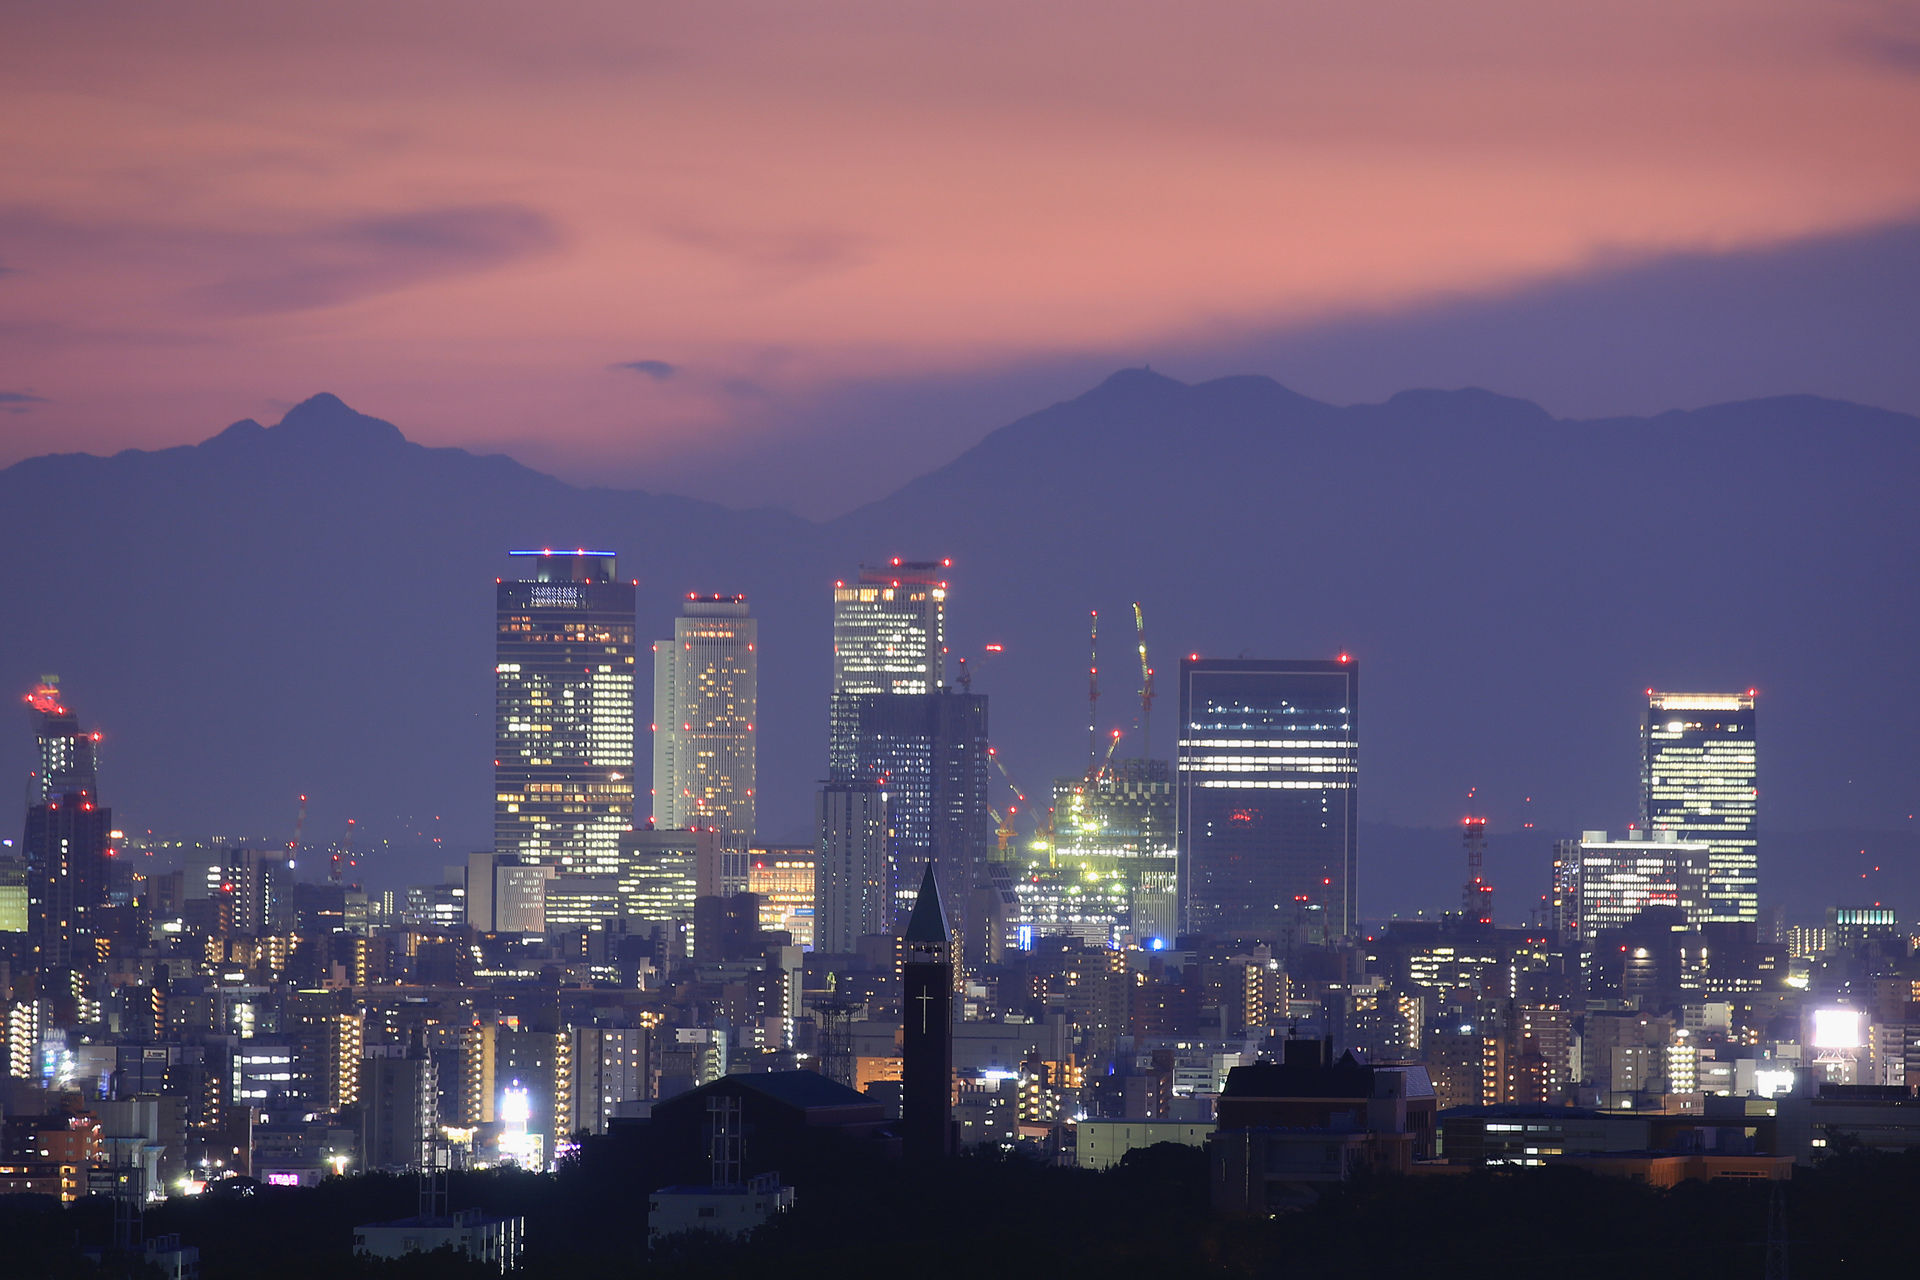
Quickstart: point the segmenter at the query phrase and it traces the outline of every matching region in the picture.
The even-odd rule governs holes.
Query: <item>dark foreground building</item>
[[[1302,1039],[1285,1042],[1283,1062],[1264,1061],[1231,1069],[1218,1105],[1218,1126],[1210,1141],[1213,1205],[1220,1212],[1261,1214],[1311,1203],[1323,1188],[1368,1172],[1405,1173],[1434,1154],[1436,1098],[1425,1067],[1417,1065],[1363,1065],[1347,1054],[1332,1062],[1330,1041]]]

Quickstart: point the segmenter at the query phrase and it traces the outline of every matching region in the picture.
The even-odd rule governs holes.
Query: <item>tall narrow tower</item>
[[[951,1118],[953,1054],[952,1015],[953,969],[950,953],[951,939],[933,867],[928,866],[903,937],[902,1139],[907,1159],[923,1160],[951,1154],[953,1147]]]
[[[756,824],[757,627],[743,595],[688,596],[671,638],[654,645],[653,819],[656,829],[715,828],[721,832],[724,849],[743,853],[753,841]]]
[[[620,871],[619,836],[633,825],[635,626],[634,584],[617,581],[614,554],[608,551],[512,551],[532,563],[533,577],[497,583],[495,852],[531,864],[552,865],[569,871],[610,875]]]
[[[1463,846],[1466,854],[1467,878],[1463,892],[1463,915],[1467,922],[1490,926],[1493,922],[1493,887],[1485,881],[1484,864],[1487,819],[1483,817],[1469,816],[1463,820]]]

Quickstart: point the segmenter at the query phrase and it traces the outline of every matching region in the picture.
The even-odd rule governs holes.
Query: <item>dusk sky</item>
[[[502,451],[567,478],[832,514],[942,462],[1008,419],[1142,361],[1184,378],[1257,371],[1332,401],[1382,398],[1403,386],[1486,384],[1577,417],[1803,390],[1920,411],[1912,338],[1920,334],[1920,7],[1910,3],[1514,2],[788,4],[482,3],[9,3],[0,9],[0,466],[40,452],[172,446],[328,389],[429,443]]]

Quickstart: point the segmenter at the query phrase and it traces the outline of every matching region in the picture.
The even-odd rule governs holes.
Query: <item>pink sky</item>
[[[1051,358],[1191,349],[1211,336],[1398,310],[1678,252],[1745,250],[1910,220],[1920,211],[1920,6],[1904,3],[1512,0],[1189,3],[408,3],[224,3],[11,4],[0,11],[0,465],[39,452],[190,443],[243,415],[274,421],[286,405],[324,388],[432,443],[505,450],[571,477],[666,487],[719,458],[793,442],[794,409],[849,386],[959,377]]]

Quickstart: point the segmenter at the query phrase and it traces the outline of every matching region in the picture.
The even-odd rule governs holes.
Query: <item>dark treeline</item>
[[[1739,1182],[1688,1183],[1667,1192],[1568,1169],[1363,1180],[1328,1196],[1317,1206],[1268,1221],[1220,1220],[1207,1209],[1206,1160],[1199,1151],[1171,1146],[1139,1152],[1108,1173],[1041,1167],[1020,1159],[973,1155],[920,1171],[857,1162],[809,1171],[794,1211],[747,1243],[682,1238],[648,1256],[644,1234],[649,1178],[643,1164],[597,1143],[557,1175],[498,1170],[453,1176],[453,1205],[526,1216],[529,1246],[522,1275],[534,1280],[645,1274],[666,1278],[837,1280],[864,1275],[1047,1277],[1190,1276],[1496,1277],[1550,1274],[1562,1280],[1763,1275],[1769,1187]],[[304,1280],[308,1277],[479,1277],[485,1269],[446,1253],[381,1264],[351,1257],[353,1225],[406,1216],[416,1207],[416,1182],[406,1177],[365,1174],[306,1189],[260,1188],[250,1196],[173,1200],[147,1214],[148,1234],[176,1232],[201,1249],[204,1280]],[[1843,1153],[1785,1189],[1792,1274],[1802,1280],[1870,1273],[1906,1274],[1914,1245],[1909,1213],[1920,1198],[1920,1151],[1901,1156]],[[139,1267],[96,1268],[77,1251],[111,1232],[106,1206],[87,1202],[63,1210],[44,1198],[0,1198],[1,1273],[24,1278],[140,1274]]]

